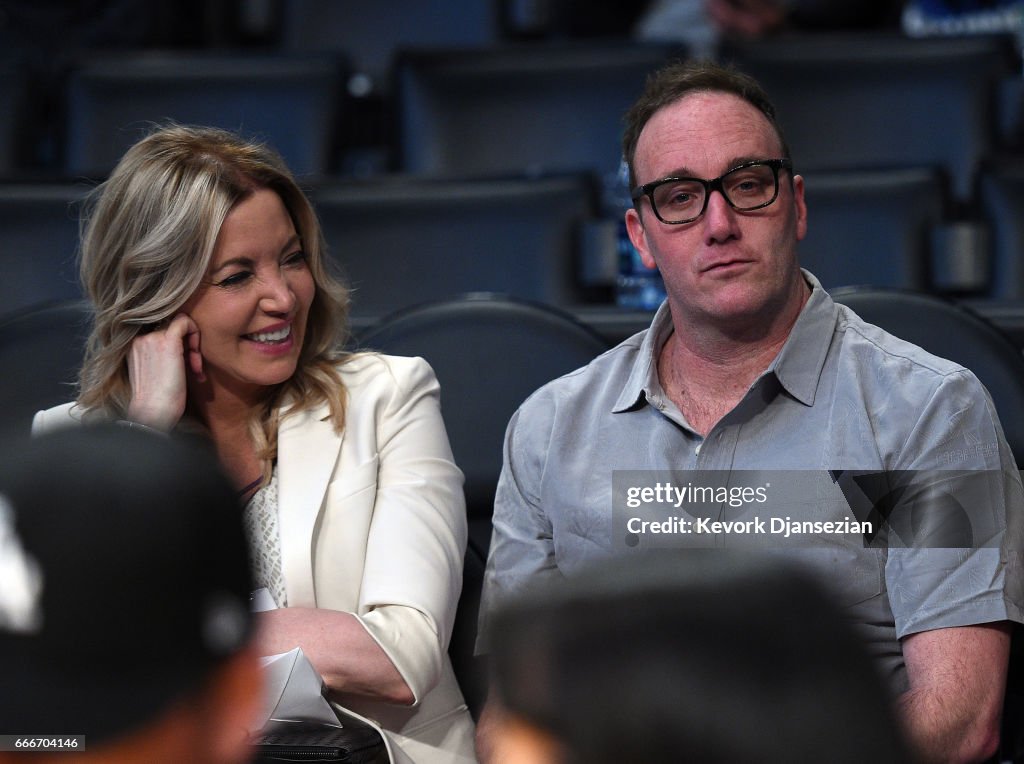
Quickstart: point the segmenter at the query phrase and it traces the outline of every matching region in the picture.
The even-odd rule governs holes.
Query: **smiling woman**
[[[224,131],[171,125],[157,130],[129,150],[107,181],[94,191],[83,227],[80,273],[96,317],[81,375],[78,401],[36,414],[34,432],[89,420],[120,420],[166,431],[186,428],[206,434],[243,501],[257,587],[266,588],[279,607],[261,615],[260,636],[265,655],[301,647],[324,678],[331,699],[381,724],[396,762],[404,753],[417,762],[473,762],[472,724],[446,655],[460,589],[466,527],[461,471],[454,465],[440,413],[438,383],[423,360],[343,352],[348,291],[326,271],[321,230],[313,209],[276,153]]]
[[[246,405],[258,404],[268,387],[286,382],[296,371],[315,286],[295,228],[279,196],[269,189],[259,189],[235,205],[224,220],[205,279],[181,310],[193,319],[202,340],[202,373],[205,381],[195,384],[227,393]]]

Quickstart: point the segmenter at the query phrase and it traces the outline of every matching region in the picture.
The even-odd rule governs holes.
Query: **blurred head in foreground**
[[[212,454],[196,444],[113,425],[67,429],[29,441],[0,446],[0,676],[4,677],[0,703],[0,734],[41,736],[60,740],[85,735],[83,761],[244,761],[249,756],[246,730],[258,709],[260,697],[258,658],[250,646],[249,569],[238,505]],[[62,748],[55,761],[81,760]]]
[[[818,761],[883,764],[907,761],[889,699],[852,630],[813,581],[792,568],[736,558],[718,552],[651,560],[649,565],[603,566],[557,591],[529,597],[501,612],[495,620],[493,662],[495,689],[502,708],[498,739],[499,760],[525,764],[602,764],[606,762],[681,762],[720,763]]]

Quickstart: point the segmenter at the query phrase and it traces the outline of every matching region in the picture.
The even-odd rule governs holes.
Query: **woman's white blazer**
[[[461,587],[466,524],[461,472],[454,464],[440,411],[439,386],[429,365],[424,360],[362,353],[339,366],[348,396],[344,430],[339,435],[328,418],[326,405],[282,418],[278,444],[279,520],[284,581],[289,606],[326,608],[353,613],[394,662],[416,699],[410,707],[348,698],[345,707],[379,724],[390,741],[414,762],[426,764],[469,764],[474,762],[472,722],[452,671],[447,649]],[[72,403],[37,413],[32,430],[38,433],[82,418]]]

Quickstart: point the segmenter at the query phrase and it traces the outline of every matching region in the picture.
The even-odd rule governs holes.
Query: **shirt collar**
[[[637,406],[661,389],[657,376],[657,360],[661,350],[674,329],[667,300],[660,305],[649,329],[644,337],[628,378],[612,410],[613,414],[629,410]]]
[[[818,383],[833,336],[837,313],[835,303],[811,272],[802,269],[802,274],[813,291],[797,319],[783,347],[767,370],[774,373],[784,389],[797,400],[808,406],[813,404]]]
[[[800,402],[808,406],[813,404],[817,385],[832,338],[836,317],[836,308],[833,301],[810,271],[802,270],[802,274],[813,291],[798,317],[782,349],[767,369],[767,373],[773,373],[787,392]],[[617,413],[633,409],[662,390],[657,375],[657,358],[674,329],[667,300],[658,309],[640,347],[630,373],[611,411]]]

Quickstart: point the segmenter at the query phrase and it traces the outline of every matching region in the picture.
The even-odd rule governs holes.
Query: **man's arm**
[[[924,762],[980,762],[993,755],[998,748],[1000,719],[1005,690],[1010,641],[1010,623],[1000,622],[980,625],[938,629],[915,633],[904,638],[902,645],[910,687],[899,699],[900,710],[910,742]]]
[[[522,408],[511,418],[506,434],[503,451],[503,465],[496,492],[492,523],[493,529],[480,607],[476,653],[485,654],[489,651],[488,636],[491,614],[505,598],[519,596],[532,587],[539,587],[562,578],[555,557],[553,527],[541,505],[539,485],[553,420],[551,413],[545,410],[538,415],[524,417]],[[503,718],[503,711],[492,687],[476,725],[476,753],[481,764],[502,764],[496,757],[495,736]],[[543,407],[543,395],[537,394],[528,403],[534,412]]]
[[[905,661],[909,689],[899,703],[908,735],[925,762],[980,762],[996,750],[1007,675],[1011,625],[1024,615],[1024,582],[1018,565],[1024,542],[1024,489],[1010,449],[1003,435],[992,401],[974,374],[959,370],[945,374],[923,408],[907,442],[893,451],[902,456],[894,468],[931,482],[964,510],[971,536],[942,543],[927,538],[906,548],[890,548],[886,563],[886,582]],[[928,496],[920,507],[912,507],[912,527],[936,511]]]
[[[513,415],[506,433],[503,455],[503,465],[496,491],[492,523],[492,534],[482,591],[475,653],[487,654],[490,617],[495,609],[508,599],[521,596],[532,588],[541,588],[562,578],[556,560],[552,522],[541,505],[540,484],[549,442],[552,417],[534,397],[529,402],[534,413],[541,409],[541,415],[524,416],[525,405]]]

